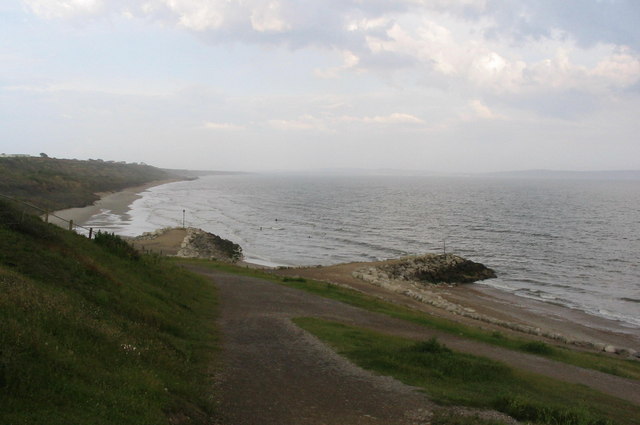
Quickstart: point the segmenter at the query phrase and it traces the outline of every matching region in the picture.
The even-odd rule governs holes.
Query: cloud
[[[482,119],[488,119],[490,120],[501,119],[505,118],[502,115],[498,114],[493,111],[487,106],[477,99],[475,99],[471,101],[470,100],[469,104],[475,116]]]
[[[619,91],[635,90],[640,80],[640,27],[637,23],[640,4],[634,0],[570,0],[563,2],[552,0],[502,2],[495,0],[400,0],[392,2],[381,0],[310,0],[303,2],[293,0],[23,0],[33,13],[45,19],[77,19],[83,16],[125,16],[158,22],[197,33],[200,39],[213,43],[237,42],[285,46],[293,50],[312,49],[312,54],[338,58],[335,63],[315,68],[313,75],[320,79],[334,79],[363,74],[375,76],[392,85],[404,87],[416,84],[468,92],[467,100],[493,95],[531,97],[533,92],[545,95],[567,92],[583,92],[595,96],[610,96]],[[273,126],[293,128],[318,127],[307,119],[284,120]]]
[[[65,19],[89,15],[96,15],[104,11],[104,4],[103,0],[23,0],[33,13],[47,19]]]
[[[242,1],[210,0],[22,0],[34,13],[47,19],[102,14],[128,15],[146,18],[150,17],[197,31],[230,30],[240,39],[246,39],[248,33],[289,32],[291,36],[304,36],[308,43],[329,43],[350,38],[336,32],[371,33],[385,27],[401,16],[433,17],[439,15],[469,22],[483,22],[486,27],[485,34],[491,37],[506,37],[516,41],[531,39],[550,38],[558,31],[572,39],[579,45],[587,48],[602,43],[628,46],[636,51],[640,49],[640,28],[637,24],[640,13],[640,4],[635,0],[540,0],[536,1],[514,0],[507,2],[495,0],[398,0],[393,2],[378,0],[309,0],[302,3],[296,0],[246,0]]]
[[[593,47],[600,43],[606,43],[629,46],[636,51],[640,50],[640,27],[637,20],[640,15],[640,3],[635,0],[571,0],[567,1],[547,0],[528,1],[524,0],[513,0],[508,2],[489,0],[481,12],[485,16],[491,16],[493,23],[491,33],[495,36],[506,36],[518,40],[549,38],[554,31],[560,31],[583,48]]]
[[[328,129],[324,121],[309,114],[305,114],[296,119],[291,120],[279,119],[274,119],[268,120],[266,124],[270,127],[277,130],[288,131],[292,130],[296,131],[303,130],[312,130],[327,131]]]
[[[251,11],[250,19],[253,29],[259,32],[283,32],[292,28],[290,24],[286,22],[283,16],[281,3],[276,1],[271,1],[263,5],[258,6]]]
[[[326,79],[339,78],[343,72],[347,71],[352,70],[357,67],[361,59],[351,51],[346,50],[342,52],[343,62],[342,66],[335,67],[331,67],[323,69],[317,69],[313,72],[317,77]]]
[[[354,121],[358,121],[366,123],[387,124],[424,124],[423,120],[413,115],[404,113],[392,113],[392,114],[385,116],[364,117],[353,119]]]
[[[310,114],[306,114],[292,120],[274,119],[267,121],[267,125],[272,128],[280,130],[308,130],[335,131],[338,126],[353,124],[398,125],[396,126],[409,125],[415,126],[426,124],[423,120],[413,115],[405,113],[390,113],[392,114],[381,116],[375,116],[327,115],[319,117]]]
[[[205,122],[202,126],[206,129],[213,130],[232,131],[236,131],[244,129],[244,127],[242,126],[230,123]]]

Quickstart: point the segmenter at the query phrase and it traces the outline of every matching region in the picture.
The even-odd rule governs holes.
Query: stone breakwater
[[[201,258],[216,259],[225,261],[236,262],[242,260],[243,256],[241,247],[237,244],[211,233],[205,232],[204,230],[195,228],[188,228],[186,237],[185,237],[177,254],[178,257],[195,258]]]
[[[463,306],[449,301],[435,291],[454,285],[460,282],[445,282],[441,279],[435,279],[436,284],[424,279],[425,275],[432,276],[431,272],[426,274],[425,270],[439,270],[443,276],[453,276],[444,270],[447,264],[452,269],[457,269],[459,265],[469,261],[456,256],[427,254],[419,257],[410,257],[377,266],[369,266],[358,269],[352,273],[354,277],[392,292],[404,295],[421,302],[454,314],[524,333],[544,337],[562,343],[638,358],[640,353],[628,348],[616,347],[602,343],[589,341],[582,341],[557,333],[546,331],[540,328],[517,323],[510,322],[479,313],[472,308]],[[495,272],[479,264],[482,267],[472,266],[479,276],[488,276],[488,272],[481,270],[486,269],[495,277]],[[470,274],[467,270],[463,273],[465,282],[469,282]],[[416,276],[423,280],[415,280]],[[427,264],[433,262],[433,267]],[[482,280],[479,278],[472,281]]]
[[[185,229],[179,228],[164,228],[151,232],[147,232],[133,239],[139,241],[147,241],[160,240],[164,235],[177,230],[186,232],[185,238],[181,241],[176,254],[177,257],[214,259],[234,263],[243,259],[243,254],[242,249],[238,244],[198,228],[189,227]]]
[[[457,284],[472,283],[477,281],[496,277],[495,272],[482,264],[474,262],[452,254],[426,254],[421,256],[409,257],[391,261],[378,267],[376,272],[378,277],[390,280],[401,280],[426,284]]]

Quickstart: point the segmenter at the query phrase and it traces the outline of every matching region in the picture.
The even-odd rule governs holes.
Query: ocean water
[[[518,295],[563,305],[640,328],[640,181],[541,180],[371,176],[351,177],[258,175],[206,176],[194,181],[178,182],[152,188],[131,205],[129,213],[121,216],[105,210],[86,224],[129,236],[167,226],[190,226],[199,227],[240,244],[248,260],[266,265],[325,265],[345,262],[377,260],[445,250],[482,263],[496,270],[498,278],[480,283],[513,292]]]

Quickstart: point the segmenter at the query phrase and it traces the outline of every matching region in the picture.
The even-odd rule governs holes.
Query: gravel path
[[[224,368],[218,379],[220,399],[221,425],[312,424],[386,424],[390,425],[427,424],[434,406],[422,393],[391,378],[376,376],[355,366],[335,353],[314,337],[296,327],[289,319],[297,317],[319,317],[406,337],[424,340],[434,336],[453,349],[494,358],[513,366],[571,382],[581,383],[640,405],[640,383],[531,356],[463,339],[374,313],[260,279],[228,274],[189,265],[191,270],[212,278],[219,290],[220,302],[219,324],[222,334]]]

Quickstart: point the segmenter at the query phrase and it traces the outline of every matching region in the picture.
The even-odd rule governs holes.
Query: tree
[[[40,152],[40,157],[43,158],[49,158],[49,157],[46,153],[42,152],[41,154]]]

